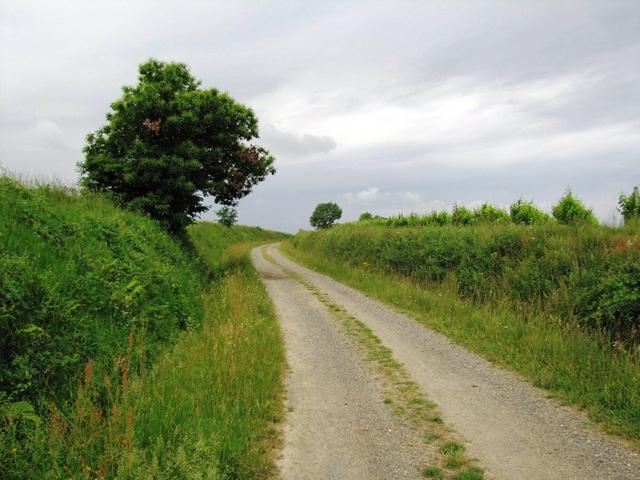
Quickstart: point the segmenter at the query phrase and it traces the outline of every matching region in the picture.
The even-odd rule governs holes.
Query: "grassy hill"
[[[590,224],[566,226],[550,222],[528,226],[503,224],[493,225],[405,227],[401,228],[359,222],[352,224],[338,225],[326,231],[299,233],[285,244],[285,252],[311,267],[329,274],[408,313],[419,321],[443,333],[489,359],[523,374],[536,385],[549,390],[565,401],[587,409],[592,419],[602,422],[605,428],[640,444],[640,323],[640,227],[636,224],[617,229]]]
[[[266,450],[269,425],[278,414],[283,358],[279,331],[267,296],[246,258],[249,246],[284,237],[258,228],[201,223],[189,227],[190,245],[183,244],[164,232],[157,223],[139,214],[118,209],[108,199],[48,186],[28,187],[8,178],[0,178],[0,395],[0,468],[5,478],[251,478],[272,468]],[[240,356],[229,344],[246,348]]]
[[[7,401],[25,400],[44,408],[51,397],[61,404],[71,400],[77,378],[90,357],[96,367],[110,366],[112,359],[126,353],[130,334],[142,345],[141,355],[148,361],[160,347],[174,340],[181,330],[197,328],[202,322],[203,310],[200,300],[201,279],[196,265],[175,241],[145,217],[118,209],[106,200],[95,196],[80,196],[58,188],[44,187],[27,188],[4,177],[0,182],[0,342],[4,354],[0,368],[0,384]]]

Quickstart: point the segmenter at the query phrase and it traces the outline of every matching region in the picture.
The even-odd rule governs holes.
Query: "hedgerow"
[[[325,232],[300,232],[291,241],[296,248],[313,251],[357,265],[364,265],[384,272],[399,274],[421,282],[452,282],[460,297],[479,302],[507,300],[515,305],[529,305],[560,316],[565,322],[576,322],[589,328],[606,332],[625,344],[637,344],[640,340],[640,229],[634,224],[617,229],[591,224],[568,226],[550,222],[537,225],[481,224],[470,226],[451,225],[401,229],[358,222],[339,226]]]

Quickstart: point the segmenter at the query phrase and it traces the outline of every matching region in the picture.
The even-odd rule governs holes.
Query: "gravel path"
[[[341,332],[337,322],[322,304],[299,283],[289,278],[279,269],[262,257],[259,248],[252,251],[252,259],[274,303],[284,334],[289,371],[286,383],[288,412],[284,424],[284,445],[278,467],[284,480],[314,480],[421,479],[418,466],[425,463],[425,446],[418,434],[406,426],[384,406],[382,388],[373,378],[351,341]]]
[[[544,392],[519,379],[513,374],[494,366],[477,355],[451,343],[446,337],[436,333],[373,299],[324,275],[314,272],[284,258],[279,252],[276,245],[270,245],[268,250],[278,263],[299,274],[368,326],[406,367],[413,379],[441,409],[444,420],[469,441],[468,450],[487,470],[490,477],[501,479],[552,480],[605,479],[640,480],[640,456],[607,436],[585,425],[584,416],[547,398]],[[291,289],[286,293],[291,297],[298,295]]]

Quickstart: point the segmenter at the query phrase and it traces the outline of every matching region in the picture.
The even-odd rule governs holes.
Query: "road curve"
[[[608,479],[635,480],[640,479],[640,455],[585,424],[584,416],[547,398],[544,392],[531,386],[511,373],[496,367],[480,357],[452,343],[447,339],[383,304],[326,276],[310,270],[283,257],[274,245],[269,245],[268,252],[280,265],[298,274],[368,326],[405,366],[412,378],[439,407],[446,422],[469,441],[468,450],[487,470],[488,476],[499,479],[558,480]],[[304,315],[304,311],[283,310],[282,303],[313,303],[303,295],[304,291],[291,280],[282,278],[283,284],[277,289],[267,280],[267,285],[280,315]],[[340,342],[339,336],[317,346],[330,352],[337,347],[331,341]],[[300,360],[294,352],[289,357],[294,377]],[[264,261],[254,250],[254,261],[264,273]],[[293,328],[293,319],[283,320],[285,331]],[[290,393],[295,396],[304,393],[294,388]],[[320,373],[312,369],[307,375],[314,376]],[[392,475],[372,478],[401,478]],[[353,391],[356,402],[360,392]],[[333,478],[321,476],[315,478]]]
[[[384,406],[382,389],[364,364],[352,342],[341,332],[337,323],[325,306],[301,285],[265,259],[258,248],[252,251],[252,260],[273,301],[284,335],[289,370],[286,382],[288,412],[284,424],[284,446],[278,465],[283,480],[316,480],[421,479],[418,467],[426,463],[424,444],[418,434],[405,425]]]

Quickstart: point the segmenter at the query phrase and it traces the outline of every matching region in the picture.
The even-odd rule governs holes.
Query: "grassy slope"
[[[248,252],[248,246],[273,241],[277,241],[286,238],[284,234],[263,229],[258,227],[234,226],[230,228],[224,227],[217,223],[199,222],[188,227],[188,235],[195,248],[199,258],[203,260],[207,269],[215,275],[226,270],[229,265],[234,265],[240,252]]]
[[[51,187],[26,188],[4,177],[0,182],[0,314],[3,342],[2,397],[0,403],[0,469],[7,478],[255,478],[266,476],[273,468],[268,449],[276,437],[270,423],[279,416],[281,383],[284,362],[282,341],[269,300],[247,258],[250,245],[283,237],[257,228],[223,226],[202,223],[192,226],[189,233],[196,251],[189,253],[147,218],[117,209],[100,197],[82,197]]]
[[[151,359],[158,349],[174,340],[182,329],[197,327],[202,321],[202,307],[199,301],[200,284],[199,271],[180,246],[151,221],[139,215],[117,209],[109,202],[97,196],[80,196],[52,187],[26,188],[7,178],[0,178],[0,345],[3,352],[0,368],[0,383],[3,394],[11,401],[23,400],[46,406],[51,398],[61,404],[71,399],[77,379],[89,357],[96,367],[110,368],[113,358],[126,354],[129,334],[143,340],[144,357]]]
[[[364,264],[360,253],[354,253],[358,261],[348,262],[349,251],[335,236],[348,235],[348,231],[321,234],[312,240],[313,234],[283,245],[284,252],[310,267],[325,273],[393,306],[498,364],[518,372],[536,385],[549,390],[564,401],[585,408],[592,419],[599,422],[609,431],[632,440],[639,447],[640,440],[640,362],[636,353],[612,349],[606,337],[584,331],[574,323],[563,321],[557,314],[520,304],[516,309],[511,299],[495,297],[490,302],[474,303],[461,299],[455,283],[448,280],[442,283],[426,282],[372,268],[375,258]]]

